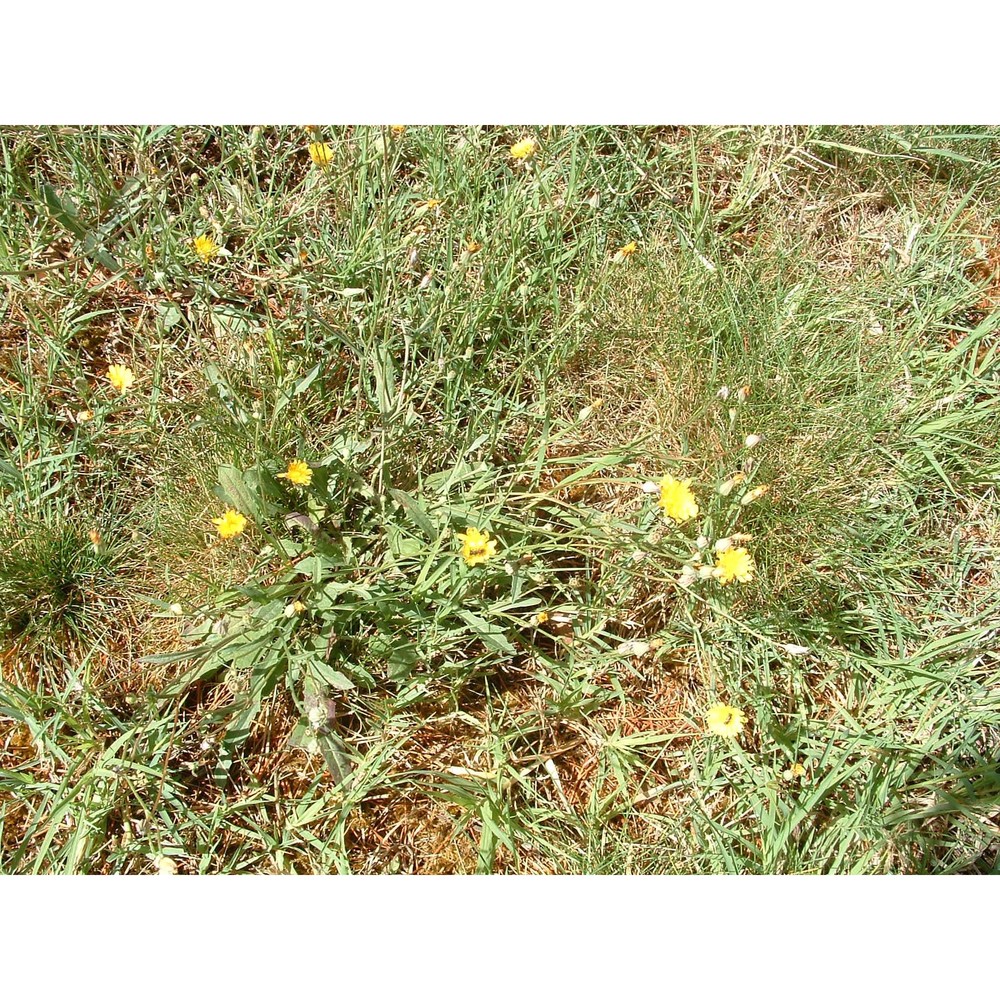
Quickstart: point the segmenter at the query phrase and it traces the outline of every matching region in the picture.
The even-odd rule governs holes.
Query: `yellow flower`
[[[227,508],[222,517],[212,519],[212,523],[216,526],[219,535],[224,539],[232,538],[240,534],[244,531],[247,524],[246,517],[234,509]]]
[[[691,480],[680,481],[669,475],[665,475],[660,482],[660,497],[657,505],[662,508],[666,517],[680,523],[694,517],[698,516],[700,509],[690,488]]]
[[[474,239],[469,239],[466,243],[464,248],[467,253],[471,255],[476,253],[482,249],[482,244],[478,241]]]
[[[712,705],[707,712],[706,719],[707,726],[710,732],[716,735],[729,738],[736,738],[743,729],[746,719],[745,714],[739,709],[720,702]]]
[[[745,548],[728,548],[718,554],[714,574],[724,586],[736,580],[742,583],[750,582],[753,578],[754,570],[754,561]]]
[[[463,543],[461,554],[467,565],[471,567],[487,562],[497,554],[497,540],[490,540],[488,532],[482,532],[471,526],[465,533],[459,533],[455,536]]]
[[[92,411],[88,409],[84,409],[77,412],[75,416],[77,423],[84,423],[93,420],[94,415]]]
[[[326,168],[333,160],[333,149],[328,143],[322,142],[314,142],[309,144],[308,148],[309,154],[314,164],[322,168]]]
[[[112,386],[116,389],[123,395],[131,388],[135,381],[135,377],[133,371],[125,365],[113,364],[108,369],[107,376]]]
[[[432,198],[425,201],[418,202],[416,206],[418,209],[421,208],[428,210],[436,208],[444,203],[444,199]]]
[[[194,239],[194,248],[199,257],[206,263],[219,254],[220,248],[211,236],[204,234]]]
[[[537,143],[531,139],[525,139],[513,144],[510,148],[511,156],[518,160],[526,160],[532,158],[535,154],[537,150]]]
[[[398,137],[402,136],[405,131],[406,127],[405,125],[390,125],[390,130],[393,136],[398,138]]]
[[[639,248],[634,240],[619,248],[615,255],[615,260],[620,262],[637,253]]]
[[[533,619],[533,624],[537,626],[541,625],[548,621],[550,617],[549,613],[543,609],[535,615]]]
[[[278,474],[277,478],[285,478],[295,485],[302,486],[307,486],[311,484],[313,474],[312,470],[307,463],[299,460],[294,460],[289,463],[286,473]]]

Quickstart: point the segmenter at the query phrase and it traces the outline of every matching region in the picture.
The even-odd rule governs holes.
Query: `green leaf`
[[[417,558],[425,547],[420,540],[407,534],[397,525],[390,525],[387,533],[390,546],[393,556],[397,559]]]
[[[499,627],[488,622],[484,619],[470,611],[462,609],[457,613],[467,624],[471,625],[487,647],[495,651],[511,655],[515,654],[516,650]]]
[[[241,512],[251,517],[256,521],[262,521],[271,510],[271,506],[261,499],[256,490],[251,487],[247,476],[234,466],[226,465],[219,467],[218,474],[219,486],[216,491],[220,498]]]
[[[85,254],[94,261],[115,275],[122,270],[117,260],[104,249],[97,235],[81,223],[75,204],[69,196],[61,197],[52,185],[45,184],[41,187],[43,200],[53,219],[61,225],[80,241]]]
[[[409,519],[426,537],[430,541],[434,541],[440,533],[424,508],[417,499],[405,492],[397,489],[389,489],[390,495],[400,503]]]
[[[394,645],[387,655],[388,677],[395,682],[405,681],[421,658],[420,650],[415,643],[409,643],[402,645]]]
[[[166,331],[170,329],[183,319],[183,311],[174,303],[161,303],[157,307],[161,320],[162,327]]]
[[[178,679],[160,690],[158,697],[164,700],[175,698],[183,694],[191,685],[200,681],[211,679],[225,668],[225,663],[215,657],[210,656],[185,673]],[[178,659],[188,658],[191,653],[174,656],[170,654],[145,658],[141,662],[159,663],[172,662]]]
[[[236,753],[249,737],[254,722],[260,712],[261,704],[259,699],[253,697],[235,716],[227,728],[220,745],[219,756],[213,771],[213,777],[219,787],[225,787],[229,781],[232,764]]]
[[[330,666],[324,659],[318,658],[308,660],[307,669],[314,679],[336,690],[351,690],[356,686],[346,675]]]
[[[9,463],[0,459],[0,479],[11,484],[20,484],[22,481],[22,476],[19,470]]]
[[[326,727],[316,737],[325,762],[335,782],[339,785],[348,783],[353,769],[353,763],[349,754],[349,749],[342,739]]]

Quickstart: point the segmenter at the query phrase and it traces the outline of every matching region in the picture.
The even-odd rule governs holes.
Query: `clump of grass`
[[[70,519],[19,524],[0,535],[0,600],[5,608],[3,638],[36,651],[60,650],[72,645],[80,649],[100,640],[119,618],[130,597],[125,567],[126,557],[118,543],[108,541],[97,528],[87,529]]]

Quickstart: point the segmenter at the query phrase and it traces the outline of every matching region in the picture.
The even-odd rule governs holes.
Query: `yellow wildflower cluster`
[[[714,545],[715,565],[703,563],[703,552],[710,544],[708,537],[700,536],[697,545],[698,550],[685,566],[677,580],[679,587],[689,587],[697,580],[715,579],[724,586],[733,582],[748,583],[754,579],[756,569],[752,555],[745,547],[739,547],[734,544],[751,540],[751,536],[743,532],[719,539]],[[642,487],[646,493],[659,492],[658,506],[662,509],[666,519],[681,524],[699,515],[700,508],[691,489],[691,480],[679,480],[668,474],[661,479],[659,483],[649,482]],[[719,493],[727,497],[732,489],[746,478],[743,474],[737,474],[719,487]],[[761,487],[747,495],[755,498],[764,494],[768,487]]]

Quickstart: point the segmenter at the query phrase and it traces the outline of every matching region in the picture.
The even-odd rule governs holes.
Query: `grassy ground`
[[[577,873],[996,872],[1000,805],[998,314],[1000,130],[974,128],[0,128],[0,492],[0,601],[0,835],[3,872],[573,872]],[[665,476],[689,484],[697,509],[657,505]],[[745,725],[718,736],[705,721],[716,702],[740,710]],[[228,511],[238,531],[225,539],[214,522]],[[135,382],[112,384],[110,366],[125,365]]]

